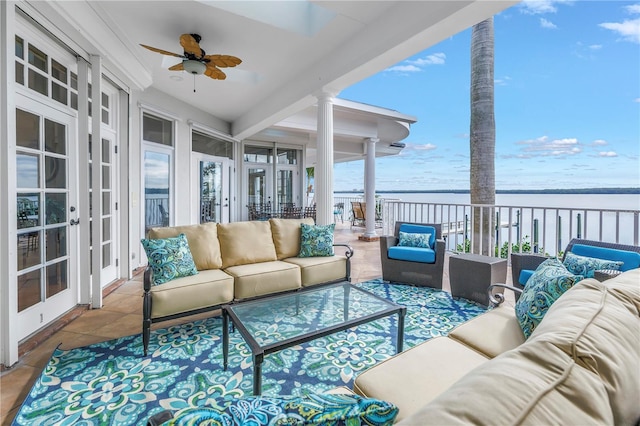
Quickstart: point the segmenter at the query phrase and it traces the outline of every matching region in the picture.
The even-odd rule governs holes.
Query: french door
[[[77,278],[78,240],[77,226],[88,226],[79,223],[77,207],[76,146],[75,136],[76,118],[17,93],[16,98],[16,160],[17,246],[17,317],[18,339],[24,338],[74,307],[78,301]]]
[[[229,222],[230,212],[230,198],[229,189],[231,181],[230,177],[231,161],[227,158],[211,156],[194,152],[192,155],[192,186],[194,193],[192,198],[196,207],[193,211],[192,218],[193,223],[201,223],[210,222],[225,223]]]

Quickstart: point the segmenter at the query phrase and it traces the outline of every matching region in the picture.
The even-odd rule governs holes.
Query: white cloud
[[[640,4],[633,4],[635,5],[631,5],[625,6],[627,13],[632,14],[640,14]]]
[[[640,44],[640,18],[636,19],[630,20],[624,20],[623,22],[619,23],[608,22],[599,24],[600,27],[610,30],[618,34],[623,40],[632,42]]]
[[[507,85],[511,79],[511,77],[507,76],[503,76],[505,77],[494,79],[494,84],[497,85]]]
[[[618,155],[616,152],[612,151],[608,151],[604,152],[600,152],[599,155],[601,157],[617,157]]]
[[[582,149],[579,145],[577,138],[567,138],[550,140],[548,136],[541,136],[541,137],[534,139],[517,142],[518,145],[522,145],[525,147],[521,150],[529,154],[536,154],[543,157],[550,156],[557,157],[561,156],[574,155],[581,153]]]
[[[556,29],[557,27],[554,23],[544,18],[540,18],[539,23],[540,21],[540,25],[542,28],[551,29]]]
[[[635,101],[633,102],[640,103],[640,96],[639,98],[635,98],[634,100]]]
[[[604,140],[600,139],[596,140],[594,140],[591,145],[594,146],[603,146],[608,144],[608,142]]]
[[[588,49],[595,50],[600,50],[603,46],[600,44],[596,44],[588,46],[590,48]]]
[[[419,59],[411,60],[407,60],[401,64],[385,69],[389,72],[410,73],[422,71],[426,66],[435,65],[444,65],[446,60],[446,54],[441,52],[431,54]]]
[[[521,4],[522,9],[523,13],[532,14],[536,14],[553,13],[557,12],[557,4],[570,4],[574,1],[570,0],[523,0]]]
[[[436,145],[429,143],[425,144],[415,145],[410,145],[411,148],[415,150],[425,151],[429,151],[434,150],[438,147]]]

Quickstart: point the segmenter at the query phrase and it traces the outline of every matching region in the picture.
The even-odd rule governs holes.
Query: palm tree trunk
[[[493,18],[490,18],[473,26],[471,40],[471,84],[470,103],[471,109],[470,132],[470,186],[471,204],[495,204],[495,127],[494,104],[494,41]],[[487,208],[474,208],[473,215],[473,252],[488,255],[494,255],[492,224],[494,215],[493,209]]]

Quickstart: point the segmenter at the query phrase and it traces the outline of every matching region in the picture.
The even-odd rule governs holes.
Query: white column
[[[333,223],[333,100],[334,94],[323,92],[317,95],[318,100],[317,109],[317,160],[314,172],[316,211],[316,223],[322,225]]]
[[[366,226],[365,232],[363,235],[364,239],[375,239],[377,236],[375,229],[375,219],[376,213],[375,208],[376,204],[375,195],[375,144],[380,140],[376,138],[367,138],[365,141],[366,150],[365,165],[365,196],[366,210],[365,214]]]
[[[91,238],[92,240],[92,280],[91,285],[92,289],[91,300],[91,305],[92,309],[102,308],[102,284],[101,280],[102,262],[102,251],[101,247],[102,235],[102,225],[101,221],[102,203],[102,196],[101,192],[102,186],[102,148],[101,125],[102,97],[102,61],[100,56],[96,55],[91,55],[90,59],[91,63],[91,82],[92,86],[91,90],[92,106],[91,114],[92,124],[92,218],[93,222]],[[81,226],[88,226],[87,223]]]

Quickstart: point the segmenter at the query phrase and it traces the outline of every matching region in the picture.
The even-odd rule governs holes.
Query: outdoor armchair
[[[394,235],[380,237],[380,250],[383,279],[389,281],[410,284],[418,286],[426,286],[441,289],[442,285],[444,267],[445,245],[441,232],[441,224],[429,224],[402,222],[396,222]],[[400,231],[409,234],[430,234],[429,247],[416,247],[400,245]]]

